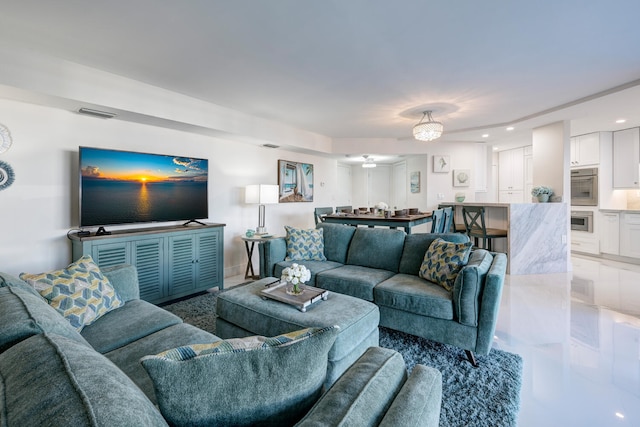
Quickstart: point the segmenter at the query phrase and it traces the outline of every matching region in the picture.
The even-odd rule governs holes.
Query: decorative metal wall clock
[[[0,161],[0,190],[6,189],[14,183],[15,177],[12,167],[8,164],[6,162]]]
[[[1,124],[0,125],[0,153],[2,153],[6,151],[11,147],[12,143],[12,139],[9,131],[7,127]]]

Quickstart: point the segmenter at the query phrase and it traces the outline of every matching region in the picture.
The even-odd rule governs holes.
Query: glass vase
[[[301,295],[304,291],[304,286],[302,283],[294,284],[290,282],[287,282],[285,287],[286,291],[287,294],[296,296]]]

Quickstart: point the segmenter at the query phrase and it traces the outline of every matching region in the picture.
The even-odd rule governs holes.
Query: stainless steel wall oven
[[[587,168],[585,169],[575,169],[571,170],[571,206],[598,206],[598,168]]]

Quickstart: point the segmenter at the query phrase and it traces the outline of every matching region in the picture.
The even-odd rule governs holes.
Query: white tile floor
[[[507,276],[496,330],[494,347],[519,354],[523,357],[524,367],[518,427],[591,426],[640,426],[640,266],[572,255],[573,273]],[[242,276],[225,279],[225,288],[245,281]]]
[[[515,276],[507,276],[496,332],[495,347],[520,354],[524,361],[524,370],[518,426],[640,426],[640,266],[578,256],[572,256],[573,273]]]

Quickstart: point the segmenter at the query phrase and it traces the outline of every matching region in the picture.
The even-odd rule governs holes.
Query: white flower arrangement
[[[389,207],[386,203],[382,202],[378,202],[376,206],[375,207],[379,209],[384,211],[389,209]]]
[[[308,281],[311,277],[311,273],[304,265],[300,265],[294,262],[290,267],[285,268],[282,272],[281,281],[289,282],[295,286],[299,284],[303,284]]]

